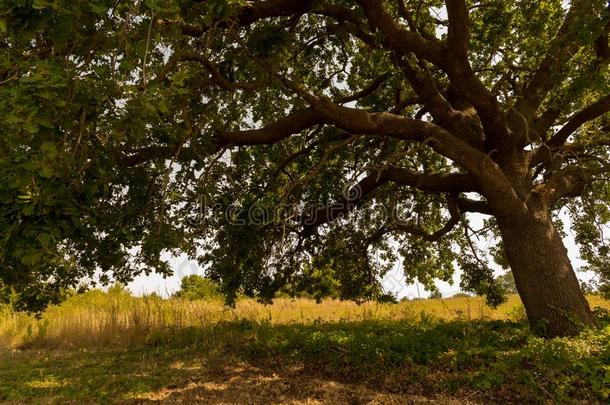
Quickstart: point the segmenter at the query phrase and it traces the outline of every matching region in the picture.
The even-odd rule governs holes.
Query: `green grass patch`
[[[220,322],[204,328],[173,328],[162,334],[151,335],[147,344],[122,350],[26,351],[6,352],[0,355],[0,400],[85,400],[89,402],[120,402],[205,373],[228,362],[243,361],[255,364],[305,365],[331,378],[376,381],[403,386],[410,385],[425,393],[443,392],[460,397],[475,393],[485,399],[541,402],[550,400],[560,402],[578,400],[607,401],[610,393],[610,324],[606,321],[599,329],[587,331],[578,337],[544,340],[532,335],[525,324],[511,321],[446,321],[424,316],[419,319],[346,321],[278,324],[262,321],[246,321]]]

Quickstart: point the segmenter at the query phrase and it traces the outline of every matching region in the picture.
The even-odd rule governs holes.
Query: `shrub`
[[[181,282],[181,289],[175,293],[175,297],[180,298],[184,298],[190,300],[198,300],[196,299],[211,300],[222,299],[222,293],[221,293],[218,285],[208,278],[197,275],[190,275],[183,278]]]
[[[380,295],[376,298],[377,302],[382,303],[397,304],[398,300],[395,295],[394,295],[390,293],[385,293]]]

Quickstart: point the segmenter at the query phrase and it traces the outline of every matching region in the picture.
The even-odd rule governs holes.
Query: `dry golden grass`
[[[394,320],[419,317],[423,314],[446,320],[521,319],[524,315],[518,296],[511,296],[508,302],[495,309],[489,308],[481,297],[458,297],[452,298],[408,301],[397,304],[382,304],[374,302],[359,304],[347,301],[328,300],[319,304],[309,299],[276,299],[272,305],[264,305],[250,299],[239,300],[235,308],[228,308],[218,301],[163,299],[156,296],[134,297],[122,292],[109,294],[99,291],[92,291],[85,294],[72,297],[60,305],[52,306],[38,319],[22,313],[16,313],[5,307],[0,307],[0,349],[11,349],[21,347],[60,348],[85,348],[132,345],[145,343],[153,336],[158,336],[173,330],[206,327],[222,321],[254,321],[275,324],[371,320]],[[590,300],[592,307],[598,306],[610,308],[610,302],[591,295]]]

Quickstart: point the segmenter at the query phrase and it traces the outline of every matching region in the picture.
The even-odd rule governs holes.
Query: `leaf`
[[[101,16],[105,15],[108,11],[108,9],[106,6],[98,4],[95,2],[90,2],[89,6],[92,11],[97,14]]]
[[[58,155],[58,151],[57,150],[56,145],[50,142],[46,142],[41,145],[41,151],[44,155],[50,159],[54,159]]]
[[[39,173],[39,175],[46,178],[52,178],[54,175],[54,171],[53,167],[49,164],[45,164],[40,168]]]
[[[34,0],[32,7],[35,9],[41,10],[47,7],[48,5],[48,1],[46,0]]]
[[[40,234],[39,238],[38,238],[40,242],[44,247],[48,247],[52,245],[53,241],[53,238],[48,233],[44,233],[44,232]]]
[[[21,211],[24,216],[30,216],[33,214],[34,210],[34,209],[33,205],[26,205]]]
[[[169,108],[163,100],[159,100],[157,103],[157,109],[160,113],[165,114],[169,114],[170,112]]]
[[[154,104],[151,103],[148,99],[144,99],[143,102],[143,106],[149,111],[153,113],[157,113],[157,109]]]
[[[43,253],[39,251],[31,251],[22,256],[21,259],[21,263],[25,265],[31,266],[37,264],[42,259]]]

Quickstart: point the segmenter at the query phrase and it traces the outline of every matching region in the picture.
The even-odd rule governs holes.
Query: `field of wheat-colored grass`
[[[62,304],[49,307],[39,319],[31,315],[15,312],[7,307],[0,307],[0,349],[29,348],[57,348],[61,349],[127,346],[148,343],[151,339],[173,333],[177,330],[204,328],[223,322],[264,322],[272,325],[298,323],[380,320],[394,320],[415,319],[425,316],[446,320],[523,320],[525,315],[518,296],[511,296],[506,303],[494,309],[486,305],[482,297],[461,297],[407,301],[396,304],[383,304],[375,302],[356,303],[349,301],[328,300],[318,304],[314,300],[279,298],[270,305],[264,305],[251,299],[240,299],[234,308],[224,306],[221,301],[166,299],[155,296],[134,297],[123,291],[109,293],[96,290],[71,297]],[[596,296],[590,296],[591,307],[610,308],[610,302]]]

